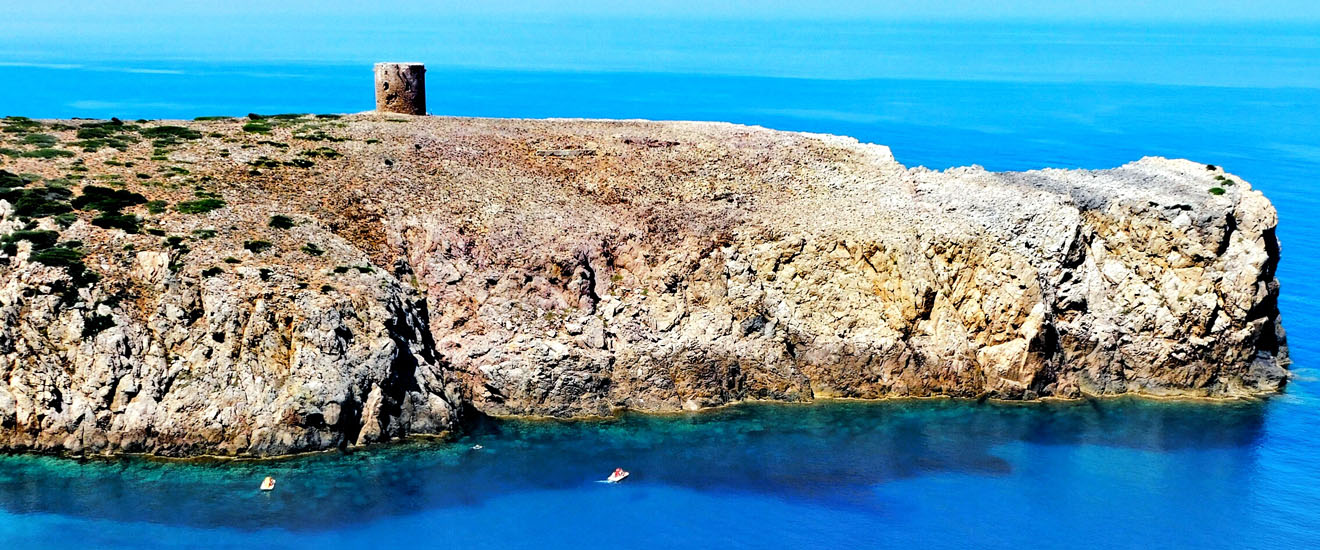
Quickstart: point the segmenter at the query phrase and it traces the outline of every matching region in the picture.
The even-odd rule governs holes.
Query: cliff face
[[[241,267],[226,275],[202,279],[171,271],[169,252],[140,252],[118,265],[106,264],[98,287],[67,297],[51,290],[65,284],[64,270],[27,262],[21,248],[5,286],[0,291],[0,377],[0,422],[6,447],[49,450],[143,452],[162,454],[275,454],[381,440],[410,433],[439,433],[452,426],[458,401],[457,388],[445,388],[426,320],[425,302],[388,275],[360,275],[331,292],[299,290],[282,270]]]
[[[1113,170],[992,173],[973,167],[940,172],[902,167],[885,148],[841,138],[711,123],[489,120],[358,116],[109,126],[123,143],[94,143],[72,158],[38,159],[11,148],[0,232],[8,235],[0,281],[0,444],[12,449],[262,454],[315,449],[452,429],[464,404],[489,414],[604,415],[621,406],[656,411],[700,408],[745,399],[807,400],[815,397],[982,396],[1010,399],[1121,394],[1234,397],[1279,391],[1288,357],[1278,314],[1276,214],[1263,195],[1216,167],[1151,157]],[[6,122],[7,126],[72,142],[97,123]],[[92,199],[119,191],[122,204],[110,209]],[[52,259],[59,249],[79,257],[71,266]],[[68,207],[32,208],[36,195]],[[112,215],[133,217],[139,225],[106,222]]]

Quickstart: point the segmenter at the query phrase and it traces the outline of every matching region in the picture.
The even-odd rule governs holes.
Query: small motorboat
[[[481,450],[484,448],[483,446],[479,444],[476,444],[471,447],[472,450]]]
[[[628,477],[631,474],[621,468],[616,468],[605,481],[612,483],[617,483]]]
[[[274,489],[276,482],[273,477],[268,476],[265,477],[260,486],[260,491],[270,491]]]

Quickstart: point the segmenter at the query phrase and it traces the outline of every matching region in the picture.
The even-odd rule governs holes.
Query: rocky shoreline
[[[1287,347],[1278,312],[1276,213],[1265,196],[1217,166],[1151,157],[1115,169],[994,173],[975,167],[938,171],[904,167],[884,148],[841,137],[783,132],[722,123],[474,119],[363,114],[258,116],[187,121],[0,121],[0,245],[0,450],[268,457],[456,430],[463,415],[603,416],[622,408],[656,412],[694,410],[742,401],[946,396],[1016,400],[1122,395],[1227,399],[1278,393],[1286,382]]]

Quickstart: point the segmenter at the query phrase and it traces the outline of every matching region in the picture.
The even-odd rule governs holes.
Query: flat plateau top
[[[85,120],[6,122],[4,170],[40,176],[74,186],[101,182],[139,192],[149,199],[178,205],[207,192],[222,197],[229,208],[212,213],[209,225],[263,223],[272,211],[308,213],[362,246],[381,233],[372,226],[420,212],[462,218],[470,231],[514,230],[530,244],[554,242],[565,225],[587,232],[679,233],[764,231],[781,234],[829,232],[874,236],[900,232],[991,236],[1031,258],[1056,255],[1065,240],[1053,228],[1085,211],[1124,205],[1163,210],[1170,221],[1185,215],[1199,222],[1221,218],[1244,200],[1265,201],[1248,184],[1204,164],[1150,157],[1110,170],[1046,170],[996,174],[974,166],[940,171],[906,167],[895,161],[888,148],[837,136],[788,132],[725,123],[558,119],[541,120],[363,115],[281,115],[257,118],[112,123]],[[167,209],[159,214],[142,213],[150,225],[196,225],[197,217]]]

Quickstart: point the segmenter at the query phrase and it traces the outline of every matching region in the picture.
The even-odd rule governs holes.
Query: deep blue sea
[[[70,34],[41,21],[0,23],[0,85],[0,116],[178,118],[284,112],[353,112],[371,109],[371,61],[426,61],[429,105],[434,114],[504,117],[595,117],[734,121],[782,129],[843,134],[890,146],[901,163],[937,168],[977,163],[995,171],[1053,167],[1108,168],[1152,154],[1222,165],[1264,191],[1280,211],[1282,306],[1296,376],[1284,395],[1261,402],[1181,403],[1136,400],[1010,405],[935,400],[801,405],[751,404],[696,414],[652,416],[630,414],[605,422],[482,421],[457,442],[417,442],[274,462],[184,465],[136,459],[82,462],[48,457],[0,457],[0,540],[5,548],[319,548],[887,548],[1320,548],[1320,281],[1320,24],[1058,24],[1021,22],[569,21],[479,22],[443,19],[384,32],[314,18],[294,29],[247,21],[260,40],[232,33],[232,20],[186,34],[113,23]],[[597,482],[618,465],[634,472],[623,485]],[[255,490],[265,474],[280,480],[273,494]]]

